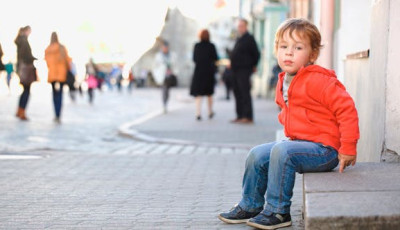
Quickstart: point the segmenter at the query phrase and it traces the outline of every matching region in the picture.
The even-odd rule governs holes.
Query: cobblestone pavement
[[[160,92],[156,89],[140,89],[131,94],[112,92],[96,93],[95,105],[91,106],[87,104],[85,96],[74,104],[65,98],[62,125],[57,125],[52,122],[53,115],[50,92],[45,90],[33,94],[28,108],[29,122],[22,122],[15,120],[14,113],[17,102],[17,95],[6,96],[0,95],[0,168],[0,229],[253,229],[245,225],[227,225],[217,219],[218,213],[229,210],[240,199],[241,181],[244,169],[244,160],[249,149],[247,147],[211,146],[146,142],[119,136],[118,129],[123,123],[133,121],[160,109]],[[292,211],[293,226],[285,229],[305,229],[301,220],[302,186],[301,176],[297,176]],[[171,107],[178,111],[186,106],[193,106],[192,102],[179,103],[171,99]],[[187,90],[176,89],[172,94],[172,98],[176,98],[180,93],[185,94]]]

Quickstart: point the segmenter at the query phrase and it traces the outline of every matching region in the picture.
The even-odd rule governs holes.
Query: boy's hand
[[[354,166],[356,162],[356,156],[342,154],[340,153],[338,154],[339,164],[339,172],[342,173],[345,168],[351,165]]]

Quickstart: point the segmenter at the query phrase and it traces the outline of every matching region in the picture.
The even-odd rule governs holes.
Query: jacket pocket
[[[291,118],[290,116],[291,121],[289,121],[291,125],[291,128],[297,132],[302,133],[308,135],[315,135],[319,133],[320,131],[318,125],[310,119],[310,116],[306,109],[302,108],[296,110],[291,112]]]

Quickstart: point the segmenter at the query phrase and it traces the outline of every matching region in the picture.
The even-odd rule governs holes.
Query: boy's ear
[[[314,50],[313,50],[310,56],[310,62],[313,63],[317,60],[319,53],[318,51]]]

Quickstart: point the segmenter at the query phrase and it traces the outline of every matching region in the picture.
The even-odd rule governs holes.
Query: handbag
[[[172,74],[168,75],[165,77],[164,84],[169,87],[175,87],[179,84],[178,83],[176,75]]]
[[[88,79],[87,80],[88,87],[91,89],[94,88],[96,88],[98,83],[96,77],[92,75],[89,75]]]
[[[33,64],[29,64],[21,63],[20,66],[20,71],[19,75],[20,79],[20,83],[24,85],[29,85],[35,81],[37,81],[37,73],[36,68]]]

